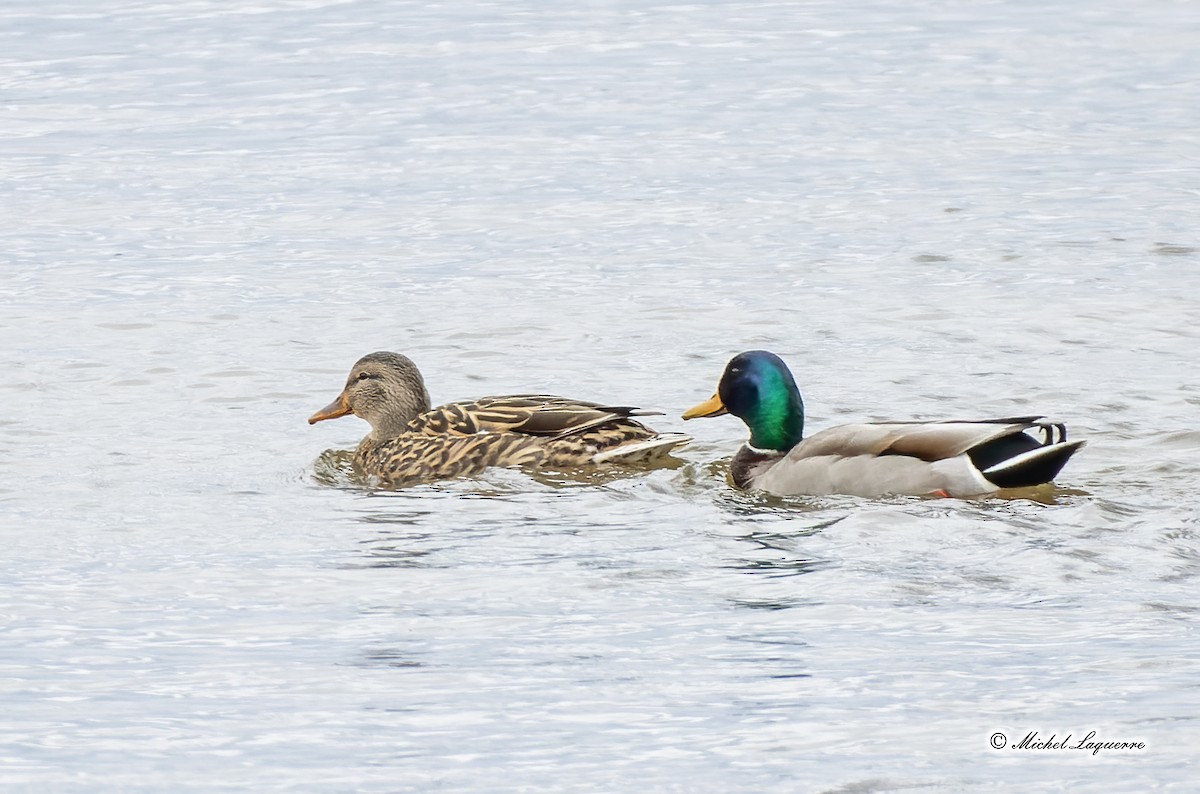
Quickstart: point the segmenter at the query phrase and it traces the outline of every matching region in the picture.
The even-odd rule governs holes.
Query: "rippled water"
[[[0,578],[0,781],[7,790],[568,790],[591,791],[1190,790],[1197,778],[1200,406],[1200,211],[1195,6],[1185,3],[974,3],[428,4],[393,2],[15,2],[0,7],[0,139],[3,156],[0,292],[0,514],[6,563]],[[405,351],[421,365],[435,400],[530,389],[663,409],[659,428],[681,430],[678,412],[709,395],[726,359],[752,346],[774,349],[794,365],[815,426],[856,419],[1050,413],[1090,440],[1053,489],[1010,500],[770,500],[730,491],[722,468],[745,432],[733,418],[693,423],[682,467],[587,483],[545,481],[514,472],[394,493],[370,493],[331,477],[322,452],[352,447],[366,426],[352,418],[308,428],[304,418],[335,395],[352,361],[376,348]],[[1134,752],[991,749],[1032,732],[1145,742]]]

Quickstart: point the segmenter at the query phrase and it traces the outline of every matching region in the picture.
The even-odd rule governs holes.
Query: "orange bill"
[[[338,398],[325,407],[309,417],[308,422],[310,425],[320,421],[336,418],[352,413],[344,392],[338,396]]]
[[[696,418],[718,416],[726,414],[727,410],[720,398],[719,394],[714,394],[712,398],[705,402],[688,409],[681,417],[685,420]]]

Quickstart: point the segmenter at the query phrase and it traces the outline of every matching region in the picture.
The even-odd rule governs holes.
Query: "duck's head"
[[[730,413],[743,420],[751,432],[750,444],[758,449],[786,451],[799,442],[803,434],[804,412],[802,399],[789,368],[777,355],[767,351],[756,350],[741,353],[730,360],[720,380],[717,392],[711,399],[692,408],[683,414],[683,419],[717,416]]]
[[[414,363],[406,356],[390,352],[377,352],[362,357],[352,368],[342,392],[333,402],[310,417],[309,424],[350,414],[354,414],[370,423],[373,435],[382,439],[398,435],[412,419],[430,409],[430,399],[421,375]]]

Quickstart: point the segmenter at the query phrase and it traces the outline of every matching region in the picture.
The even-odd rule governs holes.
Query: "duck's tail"
[[[1067,442],[1065,441],[1044,445],[1038,445],[996,462],[986,468],[981,469],[981,474],[998,488],[1004,489],[1036,486],[1053,480],[1076,451],[1085,445],[1085,440]]]
[[[592,457],[592,463],[605,463],[635,464],[654,461],[667,456],[675,449],[690,442],[693,437],[680,433],[662,433],[652,438],[621,445],[600,451]]]

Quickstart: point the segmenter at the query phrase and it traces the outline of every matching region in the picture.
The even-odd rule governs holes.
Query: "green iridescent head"
[[[683,415],[684,419],[719,415],[728,412],[743,420],[751,432],[750,444],[758,449],[786,451],[799,442],[803,436],[804,406],[799,392],[788,366],[776,355],[767,351],[756,350],[740,353],[729,362],[719,383],[717,394],[709,401],[691,409]]]

